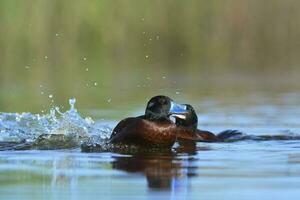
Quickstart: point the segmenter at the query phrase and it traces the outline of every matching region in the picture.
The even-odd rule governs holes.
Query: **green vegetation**
[[[28,0],[24,1],[14,0],[0,0],[0,111],[40,111],[49,107],[52,99],[59,105],[65,105],[69,97],[77,97],[80,108],[127,107],[131,104],[145,102],[145,98],[158,93],[163,93],[175,96],[176,92],[186,96],[218,95],[224,97],[251,91],[258,88],[267,90],[277,88],[285,90],[293,85],[297,88],[300,45],[300,1],[292,0],[274,0],[270,1],[258,0],[192,0],[188,1],[176,0],[113,0],[91,0],[87,1],[73,0]]]

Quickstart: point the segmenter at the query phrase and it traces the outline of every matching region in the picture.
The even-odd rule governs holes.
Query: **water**
[[[176,143],[172,151],[162,152],[129,153],[107,152],[82,153],[79,147],[83,142],[103,142],[108,138],[112,129],[120,119],[100,120],[109,118],[110,112],[104,112],[100,110],[91,110],[91,114],[99,117],[85,117],[75,106],[75,99],[70,100],[70,108],[63,112],[54,107],[48,114],[42,115],[27,113],[0,113],[0,144],[3,151],[0,151],[0,199],[83,199],[92,198],[115,199],[223,199],[298,199],[300,193],[299,189],[300,181],[300,143],[298,139],[300,132],[300,124],[298,120],[300,113],[299,100],[300,95],[296,93],[289,93],[271,97],[262,95],[253,97],[247,96],[248,103],[232,104],[227,104],[223,101],[213,100],[208,100],[200,102],[191,102],[199,112],[199,128],[212,131],[216,133],[226,129],[238,129],[246,134],[258,137],[262,135],[270,136],[279,135],[288,140],[278,140],[278,138],[269,138],[265,141],[248,139],[234,142],[212,143],[199,143],[196,148],[182,149]],[[9,151],[19,143],[28,144],[24,147],[31,150]],[[143,108],[139,107],[135,110],[128,111],[128,115],[139,114],[143,113]],[[112,110],[115,116],[117,111]]]

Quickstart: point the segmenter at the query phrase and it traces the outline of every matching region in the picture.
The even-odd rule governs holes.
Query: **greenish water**
[[[287,1],[274,0],[270,3],[266,1],[254,0],[192,0],[187,3],[179,0],[171,1],[117,0],[67,1],[55,0],[51,1],[37,0],[20,1],[16,0],[0,0],[0,7],[0,99],[0,110],[7,112],[39,112],[49,108],[51,103],[60,106],[67,106],[67,99],[74,97],[78,99],[77,106],[80,110],[100,108],[132,110],[137,105],[144,105],[145,99],[160,93],[166,94],[184,100],[201,100],[205,98],[235,98],[256,91],[274,91],[293,92],[299,89],[299,67],[300,62],[298,54],[300,50],[299,2],[291,0]]]
[[[196,149],[179,149],[175,145],[171,152],[146,154],[119,154],[111,152],[82,153],[79,146],[82,141],[93,136],[99,139],[108,138],[113,127],[124,117],[141,115],[149,98],[159,94],[168,95],[178,102],[191,104],[196,108],[199,119],[199,128],[217,133],[227,129],[236,129],[253,136],[261,135],[300,136],[300,93],[299,46],[300,36],[299,15],[300,1],[222,0],[161,1],[127,0],[96,0],[86,1],[0,0],[0,145],[15,142],[33,142],[45,137],[34,149],[21,151],[0,150],[0,199],[85,199],[92,198],[115,199],[226,199],[299,199],[300,143],[295,139],[261,141],[247,140],[229,143],[198,143]],[[76,97],[76,106],[70,108],[68,100]]]

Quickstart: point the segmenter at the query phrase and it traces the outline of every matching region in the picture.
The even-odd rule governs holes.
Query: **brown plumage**
[[[171,147],[176,140],[176,130],[177,128],[175,124],[169,120],[164,119],[151,121],[143,118],[144,117],[137,117],[135,118],[131,117],[123,120],[114,128],[110,141],[112,143],[117,143],[136,144],[146,146],[156,146]]]
[[[169,119],[170,114],[175,114],[180,115],[186,112],[186,110],[184,110],[185,106],[181,106],[177,104],[171,99],[165,96],[156,96],[151,99],[148,103],[146,108],[145,115],[137,117],[133,117],[127,118],[119,122],[113,131],[109,141],[112,143],[119,143],[141,145],[147,147],[147,146],[156,147],[170,147],[176,142],[177,129],[176,125]]]
[[[198,118],[195,111],[191,105],[186,104],[187,113],[185,114],[185,118],[183,119],[175,115],[176,119],[176,125],[178,126],[178,130],[177,139],[179,142],[183,142],[186,144],[198,142],[209,142],[224,141],[230,139],[234,137],[243,135],[243,133],[239,131],[235,130],[226,130],[216,135],[213,133],[208,131],[202,130],[197,129],[198,123]]]

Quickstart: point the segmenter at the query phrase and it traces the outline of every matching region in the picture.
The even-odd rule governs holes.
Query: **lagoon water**
[[[190,1],[175,0],[169,1],[151,0],[126,1],[122,0],[108,1],[72,1],[0,0],[0,200],[81,199],[223,199],[271,199],[299,199],[300,193],[300,83],[300,59],[299,55],[300,47],[300,1],[263,1],[259,0],[219,1],[196,0]],[[81,151],[80,144],[93,143],[104,144],[114,126],[124,117],[141,115],[149,98],[160,93],[169,96],[179,103],[188,103],[194,106],[198,114],[199,128],[217,133],[230,129],[242,131],[247,137],[234,141],[215,143],[199,143],[196,148],[182,149],[176,144],[172,151],[140,153],[114,151],[108,148],[101,152],[86,153]]]
[[[74,100],[70,100],[71,108],[64,112],[53,109],[49,114],[39,115],[28,113],[19,114],[15,113],[1,113],[0,122],[2,149],[0,153],[0,199],[133,199],[257,199],[298,199],[300,192],[300,140],[296,139],[300,132],[300,124],[298,120],[300,115],[299,93],[281,93],[271,97],[262,95],[252,96],[247,96],[247,103],[229,104],[217,99],[209,99],[199,102],[191,102],[198,109],[199,123],[199,128],[212,131],[216,133],[228,129],[237,129],[248,135],[279,135],[286,136],[286,140],[270,139],[265,141],[249,140],[243,140],[234,142],[212,143],[199,143],[195,149],[182,149],[176,144],[171,152],[133,153],[100,152],[88,153],[81,152],[79,145],[82,141],[91,136],[103,139],[107,138],[119,119],[115,109],[110,112],[96,109],[84,113],[90,112],[92,118],[84,116],[74,105]],[[23,141],[32,142],[36,141],[41,134],[54,135],[67,135],[71,137],[64,138],[62,144],[56,146],[55,141],[36,144],[33,149],[13,151],[3,144]],[[128,115],[135,115],[143,113],[143,107],[139,107],[135,110],[128,111]]]

